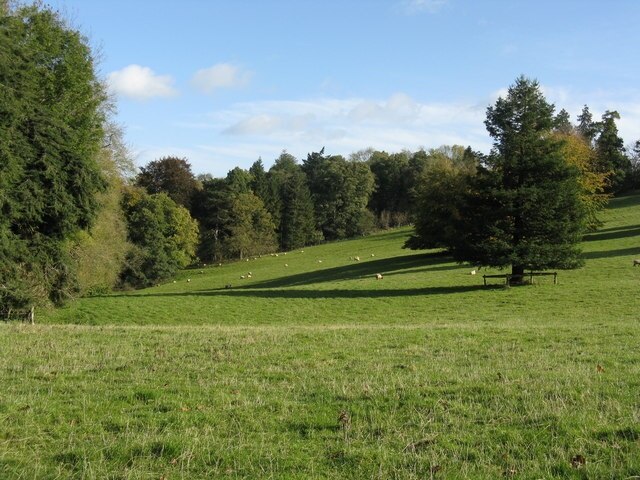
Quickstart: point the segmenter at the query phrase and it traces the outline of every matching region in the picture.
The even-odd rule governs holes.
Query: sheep
[[[240,279],[245,279],[245,277],[246,276],[242,275],[241,274]]]
[[[383,279],[383,275],[379,273],[378,272],[375,276],[376,280],[381,280]]]
[[[252,278],[252,275],[248,274],[250,275],[247,275],[247,278],[250,278],[248,279]]]
[[[191,280],[189,277],[187,280],[188,283],[192,281]]]
[[[318,263],[322,263],[322,260],[318,260]]]
[[[285,263],[284,266],[286,267],[290,266],[289,265]]]
[[[477,271],[475,269],[471,271],[470,274],[471,275],[476,275]]]
[[[356,261],[360,261],[360,257],[359,256],[355,256],[357,257],[354,257],[355,262]]]
[[[640,265],[640,259],[634,259],[633,261],[633,265],[634,267]]]
[[[371,257],[375,257],[375,253],[374,255],[372,252]]]
[[[252,274],[252,272],[248,272],[248,276],[251,276]]]

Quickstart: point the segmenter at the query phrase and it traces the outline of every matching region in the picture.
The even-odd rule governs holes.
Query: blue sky
[[[301,159],[325,146],[326,153],[347,155],[368,147],[394,152],[457,143],[487,152],[492,144],[483,124],[486,109],[521,74],[537,79],[557,109],[566,108],[574,119],[585,103],[598,118],[607,109],[621,112],[620,132],[627,144],[640,139],[640,27],[640,1],[557,0],[553,1],[407,0],[322,0],[230,0],[226,1],[184,0],[52,0],[48,3],[60,10],[89,37],[91,44],[101,52],[100,72],[117,100],[118,117],[139,166],[168,154],[188,158],[195,172],[223,176],[236,165],[247,169],[259,156],[268,168],[283,149]]]

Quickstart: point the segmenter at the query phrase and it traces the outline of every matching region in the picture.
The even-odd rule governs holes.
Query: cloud
[[[148,67],[132,64],[120,70],[109,73],[107,77],[107,83],[110,91],[118,95],[124,96],[136,100],[146,100],[156,97],[169,97],[177,95],[178,91],[173,88],[174,79],[168,75],[157,75]]]
[[[234,65],[226,63],[220,63],[208,68],[199,70],[193,76],[191,82],[194,87],[203,92],[208,94],[213,93],[216,89],[240,87],[247,85],[250,81],[252,73],[244,70]]]
[[[403,11],[407,14],[411,15],[418,14],[424,12],[434,14],[441,10],[446,4],[447,6],[449,0],[405,0],[401,3]]]

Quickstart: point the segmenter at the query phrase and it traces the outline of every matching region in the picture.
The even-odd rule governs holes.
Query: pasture
[[[640,268],[633,268],[633,259],[640,256],[640,195],[616,198],[603,216],[605,225],[584,239],[585,268],[559,272],[559,286],[549,278],[539,278],[534,285],[510,288],[482,286],[482,273],[470,275],[472,267],[458,265],[438,253],[401,250],[408,228],[245,261],[185,270],[172,282],[149,289],[81,299],[60,310],[36,313],[36,325],[0,324],[0,479],[84,478],[109,479],[279,478],[293,479],[558,478],[640,478],[640,324],[638,319]]]

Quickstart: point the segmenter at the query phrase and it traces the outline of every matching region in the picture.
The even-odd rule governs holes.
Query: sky
[[[626,145],[640,139],[640,0],[357,0],[49,0],[49,4],[85,34],[97,54],[99,75],[107,84],[118,108],[115,120],[123,126],[126,139],[139,166],[169,155],[188,159],[194,172],[223,176],[234,167],[248,168],[260,157],[267,169],[284,149],[300,160],[324,147],[327,154],[348,155],[367,148],[395,152],[457,144],[488,152],[493,144],[484,125],[486,110],[521,75],[538,80],[548,100],[571,114],[573,121],[586,103],[597,120],[606,110],[617,110],[621,116],[618,125]]]

